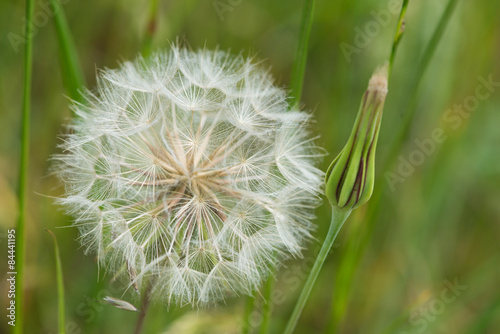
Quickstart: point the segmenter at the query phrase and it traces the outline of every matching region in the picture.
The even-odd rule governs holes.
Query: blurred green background
[[[419,72],[418,64],[448,1],[414,0],[409,3],[405,32],[393,69],[377,153],[377,188],[373,200],[353,213],[340,234],[297,327],[296,333],[496,333],[500,330],[500,35],[500,1],[459,1],[418,89],[414,85]],[[57,294],[52,240],[43,228],[54,230],[61,248],[65,283],[67,333],[131,333],[137,316],[96,301],[106,295],[122,298],[121,290],[102,272],[98,275],[95,259],[79,250],[76,228],[66,228],[72,223],[50,198],[62,194],[61,184],[50,172],[50,156],[55,153],[70,112],[61,78],[55,30],[46,0],[36,1],[35,25],[31,139],[27,236],[26,296],[26,333],[55,333],[57,328]],[[317,0],[302,98],[303,107],[314,112],[317,122],[313,129],[322,135],[319,142],[330,154],[321,166],[325,169],[347,140],[363,92],[373,69],[388,58],[398,14],[384,17],[379,13],[390,13],[388,0]],[[195,49],[220,47],[262,58],[280,86],[287,87],[295,52],[303,1],[229,0],[168,0],[159,2],[157,31],[152,43],[153,49],[164,48],[177,39]],[[64,6],[89,88],[95,85],[96,69],[117,67],[120,61],[133,59],[141,48],[148,21],[149,1],[129,1],[65,0]],[[19,164],[23,44],[12,43],[12,33],[21,36],[24,23],[24,1],[0,0],[0,28],[2,35],[0,50],[0,210],[2,273],[6,272],[6,230],[16,223],[16,190]],[[241,297],[209,310],[153,308],[146,321],[147,333],[239,333],[246,297]],[[329,223],[329,207],[325,204],[318,211],[316,241],[310,243],[302,259],[287,262],[278,274],[271,305],[273,312],[270,333],[282,332]],[[387,163],[391,149],[399,142],[398,135],[414,99],[416,112],[407,138],[393,163]],[[2,278],[0,299],[3,311],[7,304],[6,281]],[[258,328],[262,318],[258,309],[252,315],[250,323]],[[347,44],[357,49],[348,58],[342,50]],[[443,131],[445,140],[432,141],[434,131]],[[3,314],[0,333],[9,330]],[[495,81],[497,85],[484,86],[482,79]]]

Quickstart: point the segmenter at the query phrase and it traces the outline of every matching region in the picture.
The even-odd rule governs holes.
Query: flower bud
[[[326,174],[326,195],[332,205],[349,210],[354,209],[368,201],[373,191],[374,182],[375,158],[376,145],[378,137],[384,104],[387,92],[388,69],[386,65],[375,71],[370,80],[366,91],[363,96],[356,120],[349,139],[341,152],[332,162]]]

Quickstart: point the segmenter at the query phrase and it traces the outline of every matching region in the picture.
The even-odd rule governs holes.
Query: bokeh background
[[[409,3],[405,32],[393,69],[377,153],[377,185],[373,200],[353,213],[340,234],[297,327],[296,333],[498,333],[500,326],[500,34],[500,1],[459,1],[424,74],[418,65],[448,1],[414,0]],[[54,203],[52,198],[61,195],[62,187],[50,171],[50,156],[55,153],[71,113],[61,77],[55,30],[46,0],[36,1],[35,25],[31,139],[27,235],[26,301],[27,305],[26,333],[55,333],[57,328],[57,294],[52,240],[43,228],[54,230],[61,248],[65,284],[68,333],[132,333],[136,315],[98,302],[105,294],[134,301],[97,268],[94,257],[83,255],[68,217]],[[373,69],[388,58],[398,14],[385,17],[373,13],[390,13],[388,0],[317,0],[302,98],[304,108],[313,111],[317,122],[313,127],[321,136],[319,142],[329,153],[322,166],[324,170],[346,142],[363,92]],[[176,40],[195,49],[218,47],[262,58],[280,86],[288,86],[297,41],[303,0],[168,0],[159,2],[157,30],[152,42],[153,49],[166,48]],[[87,1],[65,0],[64,6],[88,86],[94,87],[96,69],[117,67],[120,61],[133,59],[142,47],[148,20],[149,4],[147,0]],[[2,274],[6,272],[6,230],[16,225],[16,191],[19,164],[23,44],[12,44],[8,33],[21,35],[24,22],[24,1],[0,0],[0,237]],[[146,333],[239,333],[245,301],[243,296],[208,310],[153,308],[147,318]],[[304,253],[304,258],[288,262],[278,271],[271,307],[273,311],[270,333],[282,332],[329,223],[329,207],[325,204],[318,210],[316,238]],[[406,116],[416,110],[404,143],[399,135]],[[258,329],[262,317],[259,308],[251,315],[250,323]],[[0,300],[3,311],[6,304],[6,281],[2,278]],[[434,131],[442,131],[444,140],[432,141]],[[5,317],[1,316],[0,332],[8,332]],[[346,45],[357,49],[346,57]],[[482,79],[498,83],[485,87]],[[419,89],[414,86],[420,75]],[[391,156],[394,147],[402,147]]]

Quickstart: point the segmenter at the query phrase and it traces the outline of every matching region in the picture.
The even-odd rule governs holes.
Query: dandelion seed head
[[[77,116],[70,126],[71,132],[61,145],[64,153],[55,157],[58,162],[58,173],[66,186],[66,194],[60,201],[74,217],[85,250],[96,253],[101,265],[111,271],[122,272],[129,276],[130,285],[137,289],[147,282],[152,285],[152,295],[170,304],[203,306],[223,299],[231,295],[252,293],[279,263],[289,255],[299,256],[312,228],[313,211],[317,204],[323,173],[315,167],[322,154],[308,132],[309,114],[289,107],[285,91],[274,85],[271,76],[249,60],[220,51],[191,51],[174,47],[170,51],[160,52],[149,58],[123,63],[119,69],[100,71],[96,92],[86,92],[84,102],[73,104]]]

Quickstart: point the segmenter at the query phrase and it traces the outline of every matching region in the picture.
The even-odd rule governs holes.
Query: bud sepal
[[[344,209],[352,210],[367,202],[371,196],[374,186],[375,154],[384,104],[387,93],[387,83],[388,73],[387,64],[375,71],[370,80],[366,91],[363,96],[356,120],[348,142],[337,157],[332,162],[326,174],[326,195],[332,205]]]

